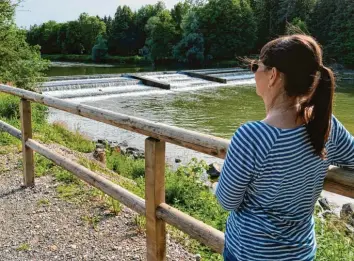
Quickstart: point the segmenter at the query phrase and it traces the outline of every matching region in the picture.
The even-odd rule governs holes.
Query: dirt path
[[[77,204],[67,202],[60,198],[56,190],[57,184],[53,177],[47,176],[36,178],[36,186],[32,188],[22,188],[22,173],[17,169],[21,154],[9,154],[0,156],[0,260],[12,261],[33,260],[43,261],[62,260],[146,260],[145,256],[146,250],[144,233],[140,232],[135,221],[136,214],[126,207],[116,216],[111,214],[94,204]],[[168,260],[194,260],[193,256],[177,244],[168,240]],[[95,219],[99,216],[99,221]]]

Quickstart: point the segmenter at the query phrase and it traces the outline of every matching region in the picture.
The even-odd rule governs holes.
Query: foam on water
[[[81,79],[64,79],[60,77],[49,82],[44,83],[40,90],[45,94],[51,96],[64,99],[69,99],[76,102],[97,100],[101,100],[113,97],[127,96],[137,96],[163,94],[171,92],[178,92],[198,90],[208,88],[228,87],[230,86],[254,84],[254,75],[243,69],[239,68],[226,68],[222,69],[192,70],[200,74],[210,75],[227,80],[227,83],[220,83],[194,77],[190,77],[182,72],[157,72],[141,73],[137,74],[146,78],[170,84],[172,90],[166,90],[143,85],[141,81],[124,76],[119,78],[118,76],[112,77],[107,76],[106,78],[101,75],[97,78]]]

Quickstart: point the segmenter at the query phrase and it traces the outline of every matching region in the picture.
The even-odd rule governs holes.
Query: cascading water
[[[170,84],[171,88],[170,91],[144,85],[140,80],[133,79],[126,75],[121,76],[117,75],[108,75],[105,78],[104,75],[90,76],[79,76],[50,78],[50,81],[44,83],[37,89],[44,94],[55,97],[65,99],[73,99],[73,101],[79,101],[99,99],[104,99],[117,96],[142,95],[148,95],[152,93],[158,93],[163,94],[167,92],[177,92],[209,88],[223,87],[241,85],[254,84],[254,75],[243,69],[239,68],[225,68],[221,69],[210,69],[186,71],[219,78],[227,80],[227,83],[222,83],[189,76],[182,72],[153,72],[136,74],[145,78],[163,83]]]

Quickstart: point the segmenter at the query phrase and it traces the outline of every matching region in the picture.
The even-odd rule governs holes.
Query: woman
[[[321,48],[312,37],[303,35],[293,35],[279,38],[267,43],[261,50],[260,59],[252,64],[252,70],[255,74],[257,94],[262,97],[266,108],[266,119],[259,121],[246,123],[238,129],[232,139],[222,171],[216,195],[221,205],[227,210],[231,211],[226,227],[224,256],[225,260],[249,261],[254,260],[311,260],[315,259],[316,245],[313,214],[315,204],[321,192],[327,170],[330,164],[349,167],[354,170],[354,139],[338,120],[332,114],[332,104],[335,83],[332,71],[323,65]]]

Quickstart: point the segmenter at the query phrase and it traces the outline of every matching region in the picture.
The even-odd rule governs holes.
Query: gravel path
[[[117,216],[113,216],[94,204],[83,203],[79,205],[61,200],[56,191],[56,181],[50,176],[36,178],[36,186],[32,188],[22,188],[22,173],[17,168],[21,154],[0,155],[0,260],[12,261],[33,260],[40,261],[51,260],[146,260],[145,235],[138,230],[134,220],[136,214],[126,207]],[[194,260],[193,256],[176,243],[168,240],[168,260]],[[95,217],[100,216],[100,220],[95,228],[88,221],[88,217]]]

